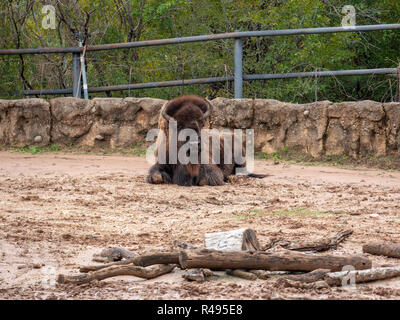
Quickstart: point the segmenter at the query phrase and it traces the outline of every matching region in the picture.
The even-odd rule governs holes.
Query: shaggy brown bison
[[[151,167],[147,179],[149,183],[157,184],[164,183],[172,183],[183,186],[204,185],[222,185],[229,175],[235,174],[237,168],[246,168],[246,161],[237,161],[234,155],[235,150],[232,144],[225,143],[226,136],[214,132],[204,137],[203,130],[213,108],[209,101],[197,96],[182,96],[165,103],[161,110],[159,121],[160,133],[157,138],[155,155],[158,161]],[[226,153],[231,155],[228,162],[225,157]],[[251,175],[260,178],[264,175]],[[243,157],[242,147],[239,151]]]

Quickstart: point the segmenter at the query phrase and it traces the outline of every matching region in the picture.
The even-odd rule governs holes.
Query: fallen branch
[[[157,265],[146,268],[132,265],[123,265],[121,266],[113,266],[89,273],[82,274],[73,276],[64,275],[60,274],[57,278],[57,282],[61,284],[70,283],[77,284],[81,284],[90,282],[94,280],[101,280],[112,277],[119,276],[127,275],[134,276],[146,279],[151,279],[162,275],[171,272],[175,267],[175,265]]]
[[[370,260],[361,256],[351,256],[347,257],[328,255],[311,255],[287,251],[282,253],[269,253],[261,251],[256,252],[236,251],[221,251],[202,249],[204,250],[182,250],[179,255],[179,261],[181,268],[185,269],[192,268],[206,268],[218,270],[233,269],[259,269],[277,271],[312,271],[318,269],[328,269],[334,271],[342,270],[344,266],[349,265],[353,266],[356,270],[370,268],[372,264]]]
[[[297,251],[308,251],[319,252],[326,251],[332,249],[336,249],[338,244],[342,242],[354,232],[351,230],[342,230],[330,238],[326,239],[321,239],[314,241],[302,242],[298,243],[276,239],[271,240],[271,242],[263,247],[264,250],[267,250],[271,248],[276,245],[278,245],[288,250]]]
[[[99,270],[113,266],[118,266],[131,264],[137,266],[145,267],[157,264],[179,264],[179,252],[171,252],[169,253],[158,253],[139,256],[132,258],[112,263],[100,265],[87,266],[83,266],[80,268],[80,272],[85,273]]]
[[[381,255],[389,257],[398,258],[400,258],[400,244],[379,244],[375,243],[373,244],[365,244],[363,247],[363,252],[365,253],[369,253],[375,255]]]

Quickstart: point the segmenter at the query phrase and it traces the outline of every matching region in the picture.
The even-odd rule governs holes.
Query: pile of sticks
[[[400,276],[400,266],[372,269],[372,262],[363,255],[342,256],[321,254],[316,253],[334,248],[352,234],[351,230],[340,231],[331,238],[305,243],[295,243],[274,239],[268,244],[261,248],[254,231],[250,229],[238,229],[225,232],[205,234],[205,248],[198,248],[181,241],[174,241],[173,248],[170,252],[137,255],[122,248],[108,248],[96,257],[95,261],[114,260],[120,260],[104,264],[80,267],[78,275],[59,275],[57,279],[58,283],[84,284],[96,280],[101,280],[116,276],[127,275],[150,279],[172,272],[176,267],[186,271],[183,276],[186,280],[197,281],[202,281],[215,275],[213,271],[225,271],[229,275],[249,280],[268,279],[273,272],[280,274],[279,282],[287,286],[297,286],[310,287],[316,284],[320,287],[338,285],[343,284],[344,279],[353,279],[357,283],[385,279]],[[363,253],[377,254],[400,258],[400,245],[371,244],[363,247]],[[294,272],[303,274],[289,275]],[[308,251],[303,253],[298,251]]]

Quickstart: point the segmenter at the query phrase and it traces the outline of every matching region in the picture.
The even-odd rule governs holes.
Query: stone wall
[[[307,104],[294,104],[265,99],[237,99],[217,98],[212,101],[214,108],[209,124],[213,128],[231,128],[244,129],[253,128],[255,132],[255,146],[257,151],[271,153],[285,148],[317,157],[333,154],[345,154],[354,157],[369,155],[382,156],[390,154],[399,155],[400,139],[400,103],[381,103],[369,101],[335,103],[324,101]],[[9,100],[0,100],[0,144],[4,146],[23,146],[30,145],[45,146],[53,143],[63,146],[82,146],[88,149],[97,148],[122,148],[131,147],[144,142],[148,130],[157,127],[159,112],[165,100],[146,98],[98,98],[91,100],[85,100],[73,98],[58,98],[48,101],[41,99]]]

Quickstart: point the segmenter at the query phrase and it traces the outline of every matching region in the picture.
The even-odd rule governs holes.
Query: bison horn
[[[206,112],[204,113],[203,118],[206,119],[210,116],[211,113],[213,108],[211,102],[207,99],[205,99],[206,102],[208,107]]]
[[[168,103],[168,101],[163,105],[162,109],[161,114],[165,120],[169,122],[170,121],[174,121],[175,119],[167,114],[166,111],[166,107]]]

